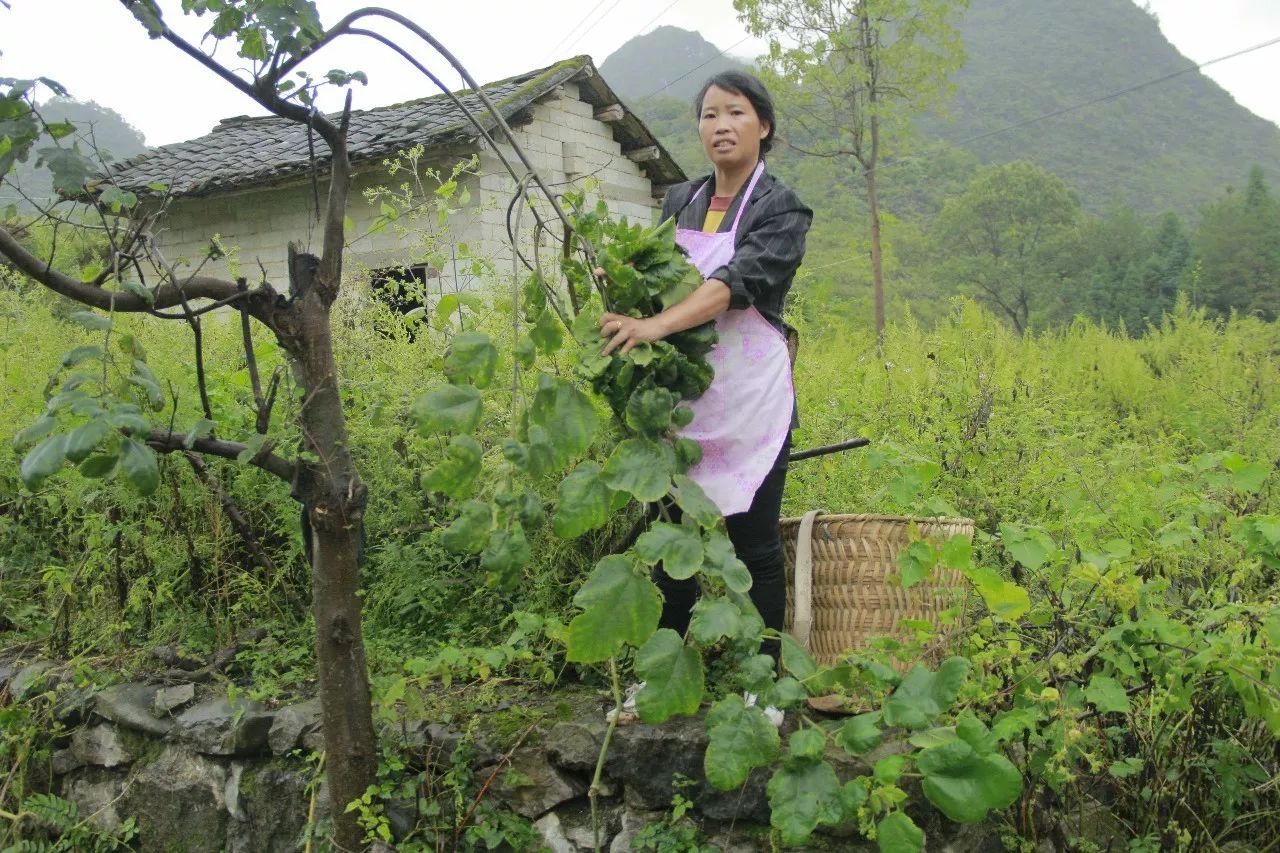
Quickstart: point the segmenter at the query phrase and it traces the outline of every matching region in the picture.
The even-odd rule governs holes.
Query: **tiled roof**
[[[159,147],[110,168],[117,186],[147,195],[149,184],[164,184],[172,194],[182,196],[209,195],[253,185],[272,184],[307,175],[311,170],[307,127],[276,116],[242,117],[224,119],[209,134],[189,141]],[[352,162],[384,158],[415,144],[436,145],[477,140],[478,136],[473,126],[446,95],[442,94],[394,105],[351,112],[347,145]],[[581,56],[541,69],[481,87],[508,121],[515,121],[531,104],[568,80],[587,81],[581,96],[599,107],[618,101],[599,77],[590,58]],[[630,115],[614,125],[615,136],[626,150],[659,144],[635,117]],[[642,164],[656,186],[683,180],[684,175],[663,149],[661,158]],[[494,123],[476,94],[459,95],[462,103],[490,130]],[[311,139],[322,175],[327,167],[327,148],[317,134]]]

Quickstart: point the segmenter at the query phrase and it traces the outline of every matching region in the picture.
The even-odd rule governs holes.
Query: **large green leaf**
[[[786,845],[802,845],[819,824],[836,825],[843,821],[844,812],[841,786],[832,767],[825,761],[817,759],[796,759],[787,761],[770,779],[767,790],[771,811],[771,825],[778,829]]]
[[[447,432],[471,432],[480,422],[482,403],[480,389],[469,385],[442,385],[428,391],[416,399],[411,410],[420,434],[427,436]]]
[[[704,528],[710,529],[717,526],[722,516],[718,507],[710,499],[696,482],[684,474],[676,474],[672,479],[674,488],[673,495],[677,504],[686,516],[691,518]]]
[[[634,431],[648,435],[659,436],[671,427],[673,411],[677,402],[676,395],[664,388],[643,388],[634,392],[628,401],[625,413],[626,424]]]
[[[578,465],[557,487],[557,499],[552,522],[553,529],[557,536],[568,539],[574,538],[606,524],[611,516],[613,494],[602,479],[600,466],[591,460]]]
[[[110,431],[110,427],[105,418],[96,418],[85,423],[71,431],[66,437],[65,455],[66,459],[74,463],[80,463],[106,438]]]
[[[634,546],[636,554],[650,566],[660,562],[667,575],[678,580],[691,578],[701,567],[703,556],[703,542],[696,528],[663,522],[658,522],[638,538]]]
[[[1108,676],[1094,674],[1084,692],[1085,698],[1096,706],[1100,713],[1128,713],[1131,708],[1131,702],[1125,689],[1117,680]]]
[[[925,834],[904,811],[894,811],[887,815],[876,826],[877,843],[880,853],[921,853],[924,849]]]
[[[613,490],[627,492],[641,502],[654,502],[665,496],[669,491],[672,475],[676,468],[675,454],[667,443],[646,438],[631,438],[620,442],[611,455],[604,468],[605,481]]]
[[[742,615],[737,605],[726,597],[703,595],[693,608],[688,632],[695,642],[705,646],[713,645],[724,638],[734,638],[741,632],[743,623]]]
[[[619,652],[625,642],[639,647],[656,629],[661,609],[661,599],[658,589],[646,572],[642,572],[632,561],[621,555],[608,555],[598,563],[574,598],[574,603],[585,610],[571,621],[568,630],[567,657],[569,661],[587,663],[603,661]]]
[[[818,673],[818,665],[810,653],[789,633],[784,632],[781,636],[781,661],[783,668],[803,683],[813,678]]]
[[[81,310],[77,310],[68,315],[69,319],[78,324],[88,329],[95,331],[104,331],[109,330],[112,326],[112,321],[110,317],[97,314],[91,311]]]
[[[713,705],[707,714],[705,722],[708,733],[708,746],[704,756],[704,768],[708,781],[717,789],[730,790],[743,784],[752,769],[770,764],[779,755],[780,741],[777,729],[769,722],[762,709],[756,706],[746,706],[741,696],[732,693]]]
[[[105,353],[101,345],[94,344],[77,346],[65,354],[61,360],[61,366],[65,368],[72,368],[90,359],[101,360]],[[105,322],[109,329],[110,321],[106,318],[86,312],[78,312]]]
[[[957,740],[921,751],[915,763],[924,776],[922,787],[925,796],[951,820],[964,823],[983,821],[990,809],[1006,808],[1017,799],[1022,789],[1022,778],[1018,771],[1004,755],[998,753],[980,754],[965,740]]]
[[[549,308],[545,308],[538,314],[535,324],[529,333],[529,338],[538,350],[546,354],[552,354],[559,350],[563,343],[563,333],[561,325],[556,315]]]
[[[472,492],[475,481],[482,469],[483,450],[477,441],[469,435],[461,434],[454,437],[446,449],[444,458],[424,476],[423,483],[427,489],[441,492],[455,499],[465,498]]]
[[[917,540],[909,544],[907,548],[901,550],[897,560],[901,575],[901,584],[904,589],[908,589],[923,580],[932,568],[938,556],[936,551],[927,541]]]
[[[13,448],[18,449],[40,440],[49,434],[57,426],[58,420],[48,415],[43,415],[30,425],[17,433],[13,440]]]
[[[590,446],[599,424],[599,418],[591,401],[583,392],[569,383],[543,374],[539,378],[539,387],[528,410],[529,434],[530,441],[534,441],[533,426],[544,428],[547,442],[556,452],[556,466],[563,465],[586,450]]]
[[[1001,538],[1010,554],[1020,563],[1033,570],[1042,566],[1056,553],[1057,547],[1051,538],[1043,531],[1036,528],[1029,528],[1010,523],[1000,523],[999,528]]]
[[[704,571],[722,579],[730,590],[740,593],[745,593],[752,587],[752,578],[744,563],[737,557],[730,539],[723,530],[713,530],[707,535],[704,546]]]
[[[118,461],[118,454],[113,453],[91,455],[79,465],[79,472],[87,478],[94,479],[105,477],[115,469]]]
[[[523,527],[517,524],[509,529],[498,529],[493,532],[481,555],[480,565],[488,574],[491,582],[504,586],[510,586],[518,577],[520,571],[531,559],[531,550]]]
[[[470,383],[482,389],[488,386],[492,380],[498,361],[498,351],[487,334],[473,331],[463,333],[454,337],[445,358],[443,370],[446,377],[455,384]]]
[[[1004,579],[994,570],[986,567],[972,566],[965,571],[966,576],[974,585],[992,614],[1001,619],[1012,622],[1018,619],[1030,609],[1030,602],[1028,592],[1016,583]]]
[[[159,469],[154,451],[146,445],[132,438],[124,438],[122,442],[119,466],[127,479],[139,493],[145,496],[153,493],[159,485]]]
[[[970,665],[966,658],[952,657],[944,662],[935,673],[923,665],[916,665],[883,704],[885,723],[914,730],[928,726],[953,703],[967,676]]]
[[[20,466],[20,475],[25,485],[33,491],[39,489],[45,479],[58,471],[65,459],[66,443],[66,434],[58,434],[46,438],[27,453]]]
[[[850,754],[860,754],[878,746],[884,737],[879,725],[883,715],[877,711],[857,715],[847,719],[834,738]]]
[[[456,553],[479,554],[484,549],[493,525],[493,510],[487,502],[476,500],[468,500],[459,505],[459,515],[441,535],[441,541],[445,548]]]
[[[654,633],[637,652],[635,664],[636,673],[646,685],[636,696],[636,708],[641,719],[650,724],[660,723],[677,714],[690,715],[697,712],[706,685],[701,657],[697,650],[684,644],[681,636],[671,629],[663,628]]]
[[[823,731],[817,728],[801,728],[791,734],[788,741],[788,757],[792,759],[813,760],[819,760],[823,757],[827,743],[827,738]]]

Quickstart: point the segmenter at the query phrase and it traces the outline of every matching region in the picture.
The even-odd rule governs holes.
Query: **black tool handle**
[[[858,438],[835,444],[791,453],[788,458],[789,463],[847,450],[866,446],[870,444],[870,438]]]

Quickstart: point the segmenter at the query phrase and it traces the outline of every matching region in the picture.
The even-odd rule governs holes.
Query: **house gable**
[[[117,184],[147,198],[152,183],[165,183],[172,198],[158,241],[168,260],[182,259],[192,266],[202,262],[214,234],[230,256],[206,262],[206,272],[243,275],[256,281],[264,268],[270,281],[285,275],[284,252],[289,241],[318,246],[317,196],[322,206],[327,185],[322,143],[317,139],[308,144],[306,128],[274,117],[226,119],[205,137],[161,148],[118,166],[112,175]],[[644,125],[621,104],[587,57],[580,57],[483,87],[510,125],[534,167],[559,190],[591,177],[600,183],[598,192],[616,214],[649,221],[662,188],[686,177]],[[426,145],[425,163],[447,174],[455,162],[479,154],[480,174],[464,179],[472,203],[453,217],[451,238],[490,258],[501,272],[511,267],[505,217],[514,183],[493,153],[447,97],[436,97],[352,113],[350,139],[355,174],[349,209],[349,270],[418,263],[423,246],[392,228],[374,229],[379,214],[361,195],[368,188],[402,181],[388,175],[383,161],[417,144]],[[475,94],[460,96],[463,102],[482,109]],[[519,164],[508,144],[499,143],[509,161]],[[531,244],[521,250],[530,257]],[[525,216],[525,231],[533,219]]]

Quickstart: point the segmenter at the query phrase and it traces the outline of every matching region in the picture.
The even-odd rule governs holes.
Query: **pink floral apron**
[[[719,342],[707,358],[716,372],[710,388],[699,398],[689,403],[695,417],[681,434],[700,443],[703,459],[688,472],[725,516],[748,511],[756,492],[777,459],[791,425],[795,395],[785,337],[752,306],[742,310],[728,309],[715,319]],[[704,277],[733,260],[738,225],[765,167],[762,160],[753,174],[730,231],[710,234],[691,229],[677,228],[676,242],[689,253],[689,259]],[[707,189],[705,183],[694,198]]]

